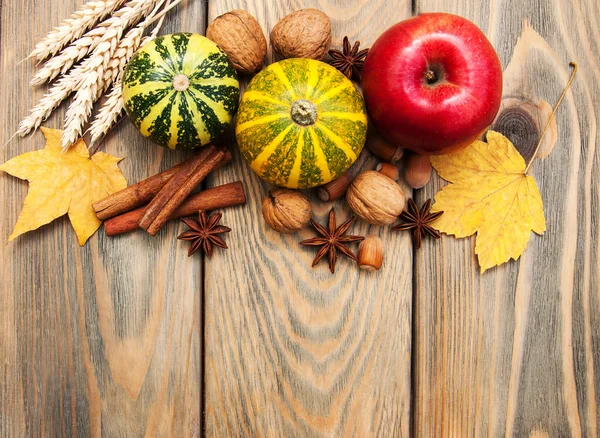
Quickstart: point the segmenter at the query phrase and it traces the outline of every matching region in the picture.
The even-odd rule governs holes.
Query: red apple
[[[459,16],[443,13],[425,13],[394,25],[382,34],[370,49],[363,69],[362,80],[363,91],[370,118],[381,134],[389,141],[421,154],[441,154],[456,151],[468,145],[481,136],[494,119],[501,103],[502,87],[502,68],[495,50],[480,29],[473,23]]]

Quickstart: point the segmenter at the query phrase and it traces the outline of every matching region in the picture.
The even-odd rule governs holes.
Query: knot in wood
[[[493,125],[492,129],[502,134],[510,140],[518,151],[522,155],[526,162],[530,161],[535,151],[536,146],[539,139],[540,131],[539,127],[530,112],[519,106],[516,105],[505,108],[499,115]]]

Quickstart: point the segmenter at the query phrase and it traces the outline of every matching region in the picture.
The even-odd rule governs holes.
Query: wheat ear
[[[113,87],[106,100],[91,125],[89,130],[91,138],[89,148],[93,150],[97,147],[106,135],[118,122],[124,111],[124,104],[122,96],[122,84],[121,79],[123,72],[121,72],[118,79],[114,82]],[[164,21],[164,16],[162,16],[150,35],[142,38],[140,45],[142,47],[154,39],[155,39]],[[166,7],[171,1],[167,0]]]
[[[45,38],[38,42],[28,58],[35,58],[41,61],[56,54],[66,46],[80,37],[100,21],[103,20],[124,4],[126,0],[103,0],[101,1],[90,1],[82,6],[79,10],[72,14],[70,18],[66,19],[57,27],[47,34]]]
[[[66,113],[64,130],[62,136],[62,145],[65,150],[75,143],[82,133],[84,126],[91,114],[94,104],[115,80],[140,45],[142,35],[145,28],[145,21],[138,26],[128,31],[124,38],[119,42],[117,47],[105,45],[99,45],[90,58],[90,60],[82,74],[82,79],[78,86],[76,94]],[[154,10],[148,15],[147,20],[151,19],[166,0],[159,0],[155,6]]]
[[[124,105],[122,95],[122,84],[120,78],[113,85],[112,91],[108,94],[107,99],[99,111],[89,130],[91,138],[89,148],[94,149],[117,122],[124,111]]]
[[[17,134],[22,137],[37,129],[52,113],[77,87],[81,78],[81,73],[87,64],[87,60],[72,70],[66,75],[60,78],[50,89],[31,111],[29,115],[20,122]]]
[[[47,61],[33,78],[30,83],[32,85],[39,85],[52,80],[59,75],[64,74],[77,62],[97,48],[101,43],[109,42],[113,45],[120,40],[123,34],[124,30],[136,24],[143,18],[149,14],[157,3],[165,0],[131,0],[118,10],[109,18],[64,49],[58,54]]]
[[[82,73],[82,79],[78,86],[76,94],[65,115],[65,124],[62,139],[63,148],[67,149],[71,145],[80,137],[84,126],[91,114],[94,104],[108,88],[139,46],[142,34],[143,28],[136,27],[128,32],[116,48],[99,46],[90,59],[86,69]]]

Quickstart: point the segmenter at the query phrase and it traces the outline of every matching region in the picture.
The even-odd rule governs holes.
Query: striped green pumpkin
[[[136,53],[126,67],[123,79],[123,98],[126,111],[131,120],[143,135],[150,138],[159,145],[175,149],[190,149],[207,144],[223,133],[230,124],[238,106],[239,96],[239,84],[236,73],[223,52],[211,41],[203,36],[189,33],[177,33],[169,35],[162,36],[147,44]]]
[[[253,78],[242,97],[236,123],[236,138],[242,154],[255,172],[264,179],[276,185],[292,188],[307,188],[321,185],[340,176],[357,158],[365,143],[367,128],[367,117],[364,103],[361,95],[350,81],[341,73],[329,65],[312,59],[288,59],[270,65]]]

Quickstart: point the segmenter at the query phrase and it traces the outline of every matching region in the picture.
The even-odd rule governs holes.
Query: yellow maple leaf
[[[0,170],[18,178],[29,180],[29,190],[14,230],[8,240],[11,241],[23,233],[36,229],[67,213],[78,238],[79,243],[82,247],[101,225],[92,208],[92,203],[126,187],[127,183],[116,163],[122,159],[99,151],[90,158],[86,143],[81,139],[66,152],[62,152],[61,139],[62,131],[45,128],[41,128],[46,138],[46,145],[44,149],[22,154],[0,165]]]
[[[465,237],[477,233],[475,252],[477,254],[482,274],[488,269],[506,262],[511,258],[518,259],[527,246],[532,230],[540,235],[545,232],[546,226],[542,199],[535,180],[526,173],[526,162],[507,137],[493,131],[487,131],[487,142],[477,141],[461,151],[452,154],[432,157],[431,163],[441,177],[451,183],[436,194],[432,212],[444,211],[443,215],[432,225],[440,231],[458,237]]]

